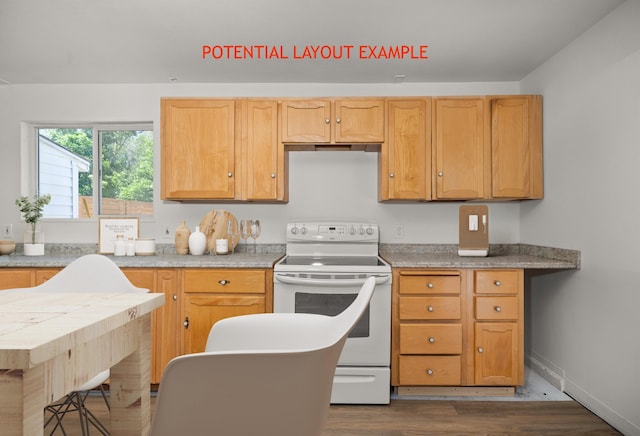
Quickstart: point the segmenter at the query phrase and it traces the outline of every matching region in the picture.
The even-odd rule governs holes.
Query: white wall
[[[545,275],[533,279],[528,311],[531,315],[527,325],[530,355],[565,379],[567,392],[625,433],[640,435],[640,324],[638,316],[640,305],[640,230],[637,223],[640,212],[638,199],[640,184],[640,2],[629,0],[521,82],[521,92],[544,94],[544,140],[545,198],[541,202],[521,204],[520,240],[525,242],[579,249],[582,253],[581,271]]]
[[[494,83],[403,84],[395,85],[349,85],[295,84],[288,85],[246,84],[209,85],[205,84],[87,85],[0,86],[0,181],[4,187],[0,192],[0,225],[13,224],[14,237],[20,238],[24,225],[14,201],[20,194],[20,122],[154,121],[156,156],[156,182],[159,182],[159,138],[160,98],[164,96],[347,96],[404,95],[480,95],[496,93],[518,93],[518,83]],[[285,223],[300,218],[341,218],[374,220],[380,224],[382,242],[458,243],[457,220],[459,203],[382,204],[377,202],[377,154],[360,152],[292,152],[290,156],[290,200],[288,204],[184,204],[173,202],[162,202],[156,189],[155,218],[141,222],[141,236],[157,238],[158,242],[172,242],[174,236],[163,238],[163,229],[167,226],[173,231],[184,218],[191,229],[212,209],[228,209],[239,218],[261,218],[264,230],[259,243],[284,243]],[[519,203],[503,204],[490,204],[491,243],[508,243],[519,242]],[[97,242],[97,225],[95,221],[69,222],[44,221],[47,242],[67,242],[88,243]],[[394,224],[404,224],[405,239],[393,239]]]

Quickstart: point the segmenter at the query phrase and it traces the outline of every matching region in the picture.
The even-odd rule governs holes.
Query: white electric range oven
[[[332,316],[337,315],[353,302],[364,281],[371,276],[376,276],[376,288],[367,311],[348,337],[340,357],[334,379],[331,402],[347,404],[388,404],[390,396],[390,372],[391,268],[378,254],[379,230],[376,224],[366,222],[324,221],[288,223],[287,227],[286,256],[274,266],[274,312],[322,314]]]

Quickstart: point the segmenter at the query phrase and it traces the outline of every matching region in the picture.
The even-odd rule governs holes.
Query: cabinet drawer
[[[518,270],[485,270],[481,271],[475,271],[475,293],[516,294],[519,290],[519,277],[520,275]]]
[[[461,318],[461,303],[459,297],[400,297],[399,306],[399,318],[402,320],[437,320],[447,319],[456,320]]]
[[[462,324],[400,324],[400,354],[462,354]]]
[[[183,278],[184,292],[193,293],[199,292],[210,293],[265,293],[266,289],[266,270],[218,269],[192,269],[185,270]]]
[[[518,320],[518,298],[514,296],[512,297],[475,297],[475,318],[479,320]]]
[[[461,360],[460,356],[399,356],[399,381],[401,385],[461,385]]]
[[[399,294],[459,294],[461,288],[460,275],[400,275],[399,282]]]

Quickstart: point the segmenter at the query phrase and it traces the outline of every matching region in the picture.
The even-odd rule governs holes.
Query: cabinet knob
[[[501,282],[499,280],[495,280],[497,281],[494,281],[494,285],[497,286],[501,286]]]
[[[329,124],[330,123],[330,119],[328,118],[326,118],[325,121],[326,124]]]
[[[228,172],[228,177],[232,177],[233,176],[232,172]]]
[[[501,306],[494,306],[494,310],[497,312],[501,312]]]
[[[177,295],[174,294],[172,297],[172,298],[175,302],[177,299]]]
[[[482,347],[478,347],[477,351],[479,352],[477,353],[483,353],[484,351]]]
[[[224,286],[230,283],[230,280],[229,280],[221,279],[223,280],[219,280],[218,283],[223,286]]]
[[[430,282],[427,284],[428,289],[429,288],[434,288],[434,284]]]
[[[428,340],[429,343],[435,343],[435,341],[436,341],[434,337],[429,337]]]
[[[443,176],[443,172],[441,171],[438,172],[438,177],[442,177]]]
[[[428,306],[427,309],[428,312],[434,312],[434,310],[435,310],[433,306]]]
[[[389,177],[392,178],[396,175],[392,172],[392,173],[389,174]]]
[[[433,375],[433,370],[431,369],[427,369],[426,374],[429,375]]]
[[[271,178],[276,178],[276,174],[275,173],[271,173]]]
[[[341,121],[340,117],[339,119],[338,117],[336,120],[336,124],[337,122],[339,124]]]
[[[183,322],[183,325],[185,329],[188,329],[189,327],[189,319],[190,318],[186,317]]]

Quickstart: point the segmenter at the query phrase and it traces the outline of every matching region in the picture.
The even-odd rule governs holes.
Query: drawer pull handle
[[[428,312],[434,312],[435,308],[432,306],[428,306],[427,309]]]
[[[434,284],[430,282],[427,284],[428,289],[429,288],[434,288]]]
[[[495,286],[501,286],[501,282],[499,280],[495,280],[494,283]]]
[[[479,353],[483,353],[484,351],[482,347],[478,347],[478,349],[477,349]]]
[[[218,283],[223,286],[224,286],[230,283],[230,280],[229,280],[221,279],[223,280],[219,280]]]
[[[326,118],[325,121],[326,124],[329,124],[330,123],[330,119],[328,118]]]
[[[429,343],[435,343],[435,341],[436,341],[434,337],[429,337],[428,340]]]
[[[431,369],[427,369],[426,373],[428,374],[426,375],[433,375],[433,370]]]
[[[494,306],[494,310],[497,312],[501,312],[501,306]]]
[[[178,299],[176,294],[175,293],[172,297],[173,300],[176,301]]]

